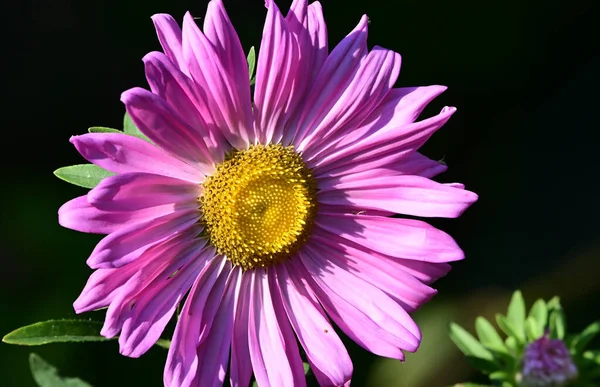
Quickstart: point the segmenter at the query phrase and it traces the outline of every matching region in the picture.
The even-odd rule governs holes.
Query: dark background
[[[469,367],[448,338],[447,325],[452,319],[472,328],[474,316],[504,311],[512,290],[522,288],[529,305],[538,297],[561,296],[572,331],[600,317],[599,283],[600,255],[598,168],[598,76],[600,62],[594,32],[598,23],[592,0],[418,1],[338,1],[322,0],[331,47],[355,26],[363,12],[370,16],[369,44],[393,49],[403,54],[403,66],[397,86],[444,84],[450,89],[430,105],[424,115],[436,114],[443,105],[455,105],[459,111],[422,149],[427,156],[444,160],[451,168],[438,179],[445,182],[460,181],[479,194],[481,199],[458,220],[431,220],[435,225],[451,233],[466,251],[467,259],[454,265],[450,275],[436,284],[440,294],[415,315],[424,331],[423,347],[404,364],[371,356],[349,343],[356,369],[353,386],[442,386],[471,378]],[[160,49],[149,17],[155,13],[169,13],[181,20],[186,9],[203,18],[207,0],[84,1],[76,0],[26,0],[12,3],[2,17],[2,167],[0,255],[2,262],[0,334],[4,334],[20,326],[46,319],[75,316],[71,306],[91,273],[84,262],[100,236],[80,234],[58,226],[57,210],[62,203],[85,191],[55,179],[51,172],[58,167],[85,162],[68,142],[69,136],[82,133],[90,126],[120,127],[124,110],[118,95],[132,86],[146,86],[141,59],[146,52]],[[81,377],[96,386],[161,385],[166,351],[155,347],[138,360],[119,356],[116,342],[83,344],[57,344],[33,348],[0,345],[0,386],[33,386],[26,357],[33,350],[58,367],[64,375]],[[259,45],[265,9],[261,0],[224,0],[245,49]],[[285,13],[290,0],[277,2]],[[86,316],[102,320],[102,312]]]

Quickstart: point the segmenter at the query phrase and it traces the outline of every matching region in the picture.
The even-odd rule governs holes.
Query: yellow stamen
[[[248,150],[236,151],[229,159],[218,165],[213,175],[207,178],[203,184],[203,192],[200,201],[206,231],[212,244],[235,265],[241,266],[244,270],[260,267],[266,267],[285,259],[297,251],[310,235],[312,223],[316,210],[316,185],[311,172],[304,163],[301,157],[292,147],[271,144],[251,146]]]

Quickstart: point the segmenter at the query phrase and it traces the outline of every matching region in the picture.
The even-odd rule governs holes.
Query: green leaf
[[[254,84],[255,82],[254,72],[256,63],[256,59],[255,50],[254,46],[252,46],[249,51],[247,57],[248,66],[249,72],[250,85]]]
[[[493,386],[479,384],[475,383],[467,382],[463,382],[465,383],[458,383],[452,386],[453,387],[491,387]]]
[[[102,322],[75,319],[69,320],[51,320],[37,323],[19,328],[3,337],[3,342],[10,344],[32,346],[60,342],[108,341],[108,339],[100,335],[100,331],[103,325]]]
[[[520,352],[519,351],[519,349],[517,341],[515,337],[511,336],[510,336],[505,339],[505,345],[512,351],[516,353]]]
[[[550,314],[550,320],[549,318],[550,326],[550,337],[552,338],[563,339],[565,335],[566,325],[565,318],[564,314],[562,310],[556,309],[558,310],[553,310]]]
[[[582,352],[589,343],[600,331],[600,321],[596,321],[587,327],[579,334],[574,338],[571,344],[571,349],[576,353]]]
[[[30,369],[33,377],[38,386],[43,387],[91,387],[91,385],[84,381],[78,378],[74,378],[62,377],[58,375],[57,369],[48,363],[35,353],[31,353],[29,357]]]
[[[507,317],[501,314],[496,314],[496,321],[501,330],[508,336],[515,337],[517,340],[517,336],[516,329],[512,324],[512,322],[507,319]]]
[[[140,138],[146,141],[151,142],[148,137],[143,134],[135,125],[132,120],[129,114],[125,113],[123,121],[123,131],[127,134]]]
[[[310,370],[310,366],[309,363],[305,362],[303,362],[304,372],[306,376],[308,374]]]
[[[530,341],[534,341],[540,338],[544,333],[543,329],[540,329],[540,327],[533,317],[529,316],[526,320],[525,325],[525,331],[526,335],[529,340]]]
[[[590,350],[583,353],[583,358],[591,361],[599,365],[600,365],[600,350]]]
[[[545,301],[542,299],[538,299],[533,305],[530,310],[529,314],[529,318],[532,318],[536,326],[536,332],[544,332],[547,325],[548,315],[548,308]]]
[[[525,303],[521,292],[518,290],[514,292],[508,307],[507,314],[506,318],[510,324],[514,329],[515,334],[517,339],[522,342],[525,342],[525,329],[524,331],[526,311]]]
[[[504,371],[495,371],[497,372],[492,372],[489,376],[490,380],[495,381],[510,381],[512,378],[512,376],[506,372]]]
[[[116,129],[104,127],[90,127],[88,130],[89,133],[122,133],[124,132],[117,129]]]
[[[476,318],[475,324],[475,328],[480,341],[487,348],[497,352],[508,353],[508,351],[502,339],[496,330],[488,320],[480,316]]]
[[[75,185],[87,188],[93,188],[101,182],[105,178],[115,174],[93,164],[82,164],[80,165],[73,165],[60,168],[54,171],[54,175],[67,182]]]
[[[451,322],[450,327],[450,338],[465,355],[492,361],[494,360],[492,353],[486,349],[483,345],[468,332],[457,324]]]
[[[170,348],[171,342],[170,340],[159,338],[155,344],[155,345],[168,350]]]

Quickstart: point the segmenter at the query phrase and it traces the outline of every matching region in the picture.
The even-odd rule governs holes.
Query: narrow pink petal
[[[425,284],[430,284],[443,277],[451,270],[451,266],[448,264],[443,262],[439,263],[393,258],[397,263],[403,266],[404,270]]]
[[[188,230],[198,223],[200,216],[199,210],[185,210],[176,212],[142,223],[138,223],[111,233],[97,244],[86,263],[92,268],[115,268],[120,267],[136,259],[146,250],[150,247],[184,231]],[[201,224],[195,227],[197,234],[202,230]]]
[[[284,135],[283,143],[298,145],[328,114],[350,83],[358,69],[362,60],[367,53],[366,39],[367,35],[367,17],[363,16],[356,28],[335,47],[327,58],[307,95],[303,109],[288,123],[288,129]]]
[[[434,86],[415,87],[397,88],[391,89],[382,101],[356,129],[349,133],[337,144],[331,149],[337,149],[346,147],[358,141],[363,140],[380,131],[384,131],[412,123],[415,121],[424,109],[432,100],[447,89],[445,86],[433,85]]]
[[[193,209],[198,207],[197,199],[201,193],[201,186],[165,176],[145,173],[127,173],[108,177],[104,179],[87,194],[88,202],[99,209],[109,211],[135,211],[158,206],[171,204],[174,210]]]
[[[163,99],[147,90],[135,87],[122,93],[121,98],[126,107],[128,113],[137,127],[156,144],[163,149],[174,155],[188,164],[193,166],[205,174],[211,173],[214,168],[212,159],[206,143],[197,134]]]
[[[322,173],[317,169],[314,174],[318,180],[319,190],[324,190],[333,186],[341,182],[347,182],[360,181],[366,178],[382,176],[416,175],[431,178],[447,170],[447,165],[430,159],[417,152],[413,152],[403,158],[400,162],[389,164],[384,164],[379,167],[371,168],[367,165],[361,164],[357,164],[351,168],[342,167]]]
[[[477,200],[478,196],[472,192],[438,183],[426,178],[418,176],[389,176],[381,175],[363,179],[362,181],[343,182],[335,185],[326,191],[320,191],[318,197],[321,204],[351,206],[358,209],[370,209],[390,211],[397,213],[426,217],[444,217],[455,218],[459,216],[472,204]]]
[[[128,312],[123,324],[119,339],[120,351],[122,355],[136,358],[142,355],[155,344],[173,315],[177,306],[194,282],[209,260],[214,259],[216,252],[213,246],[209,246],[202,250],[196,248],[187,262],[183,261],[178,262],[179,267],[175,265],[169,267],[138,295],[133,298],[134,304]]]
[[[412,124],[402,125],[398,127],[390,126],[363,140],[357,142],[345,148],[314,161],[312,167],[318,167],[322,173],[343,166],[349,168],[353,168],[356,164],[360,164],[375,159],[380,159],[392,155],[396,160],[400,160],[404,157],[410,154],[422,146],[429,138],[432,134],[444,125],[457,109],[446,107],[438,115]]]
[[[312,85],[318,74],[322,68],[328,56],[328,37],[326,24],[324,20],[321,4],[317,1],[315,1],[308,6],[308,30],[312,45],[311,62],[310,68],[312,71],[308,80],[308,84]]]
[[[430,262],[446,262],[459,260],[465,257],[463,253],[451,236],[422,221],[415,220],[351,214],[327,213],[320,213],[315,222],[317,226],[333,234],[383,254],[395,257]]]
[[[134,265],[127,265],[123,267],[115,269],[98,269],[92,273],[80,295],[73,304],[74,309],[77,314],[81,313],[107,307],[114,299],[121,288],[131,277],[137,269]]]
[[[349,337],[364,348],[378,355],[403,360],[404,356],[402,350],[413,352],[418,348],[420,340],[420,333],[417,326],[403,309],[392,299],[376,287],[358,278],[351,273],[319,257],[317,253],[306,248],[299,254],[300,260],[295,261],[295,269],[300,273],[305,270],[304,274],[308,284],[328,314]]]
[[[194,386],[201,386],[212,387],[222,386],[225,381],[228,368],[233,331],[236,299],[237,299],[242,272],[239,267],[234,267],[227,280],[226,289],[209,332],[206,336],[205,340],[198,346],[197,354],[199,362],[202,366],[198,368],[195,380],[192,384]]]
[[[231,352],[230,377],[230,383],[232,387],[247,387],[250,383],[253,371],[250,356],[248,340],[248,333],[250,306],[250,300],[252,296],[252,271],[247,271],[242,274],[241,281],[238,292],[238,297],[236,301],[235,314]]]
[[[266,269],[253,269],[252,294],[250,309],[248,332],[250,355],[254,372],[258,385],[267,387],[272,386],[306,386],[306,381],[301,360],[298,350],[295,337],[287,320],[278,294],[273,292],[269,285],[269,276],[275,274],[271,267],[268,273]]]
[[[58,211],[59,223],[62,226],[74,230],[87,233],[108,234],[137,223],[147,221],[172,213],[174,210],[174,205],[170,204],[146,208],[138,211],[110,211],[102,210],[92,205],[88,201],[88,196],[85,195],[71,200],[62,205]]]
[[[399,262],[381,255],[373,251],[338,237],[330,233],[320,231],[314,233],[310,244],[313,251],[318,251],[331,262],[341,268],[353,273],[358,277],[372,284],[385,292],[393,299],[401,305],[403,309],[410,313],[416,310],[436,294],[435,290],[424,284],[407,272]]]
[[[101,331],[102,335],[109,338],[116,336],[121,329],[126,318],[130,316],[135,305],[137,297],[141,296],[157,277],[165,279],[197,255],[206,242],[205,240],[195,240],[182,236],[178,236],[148,249],[138,260],[132,262],[131,266],[136,266],[137,270],[119,290],[109,307],[106,314],[104,325]]]
[[[334,330],[314,295],[307,286],[298,279],[298,273],[290,273],[285,265],[278,265],[276,269],[278,286],[285,311],[298,339],[305,351],[312,369],[320,385],[342,386],[351,380],[353,369],[352,362],[341,340]]]
[[[395,83],[400,71],[401,59],[400,54],[375,46],[364,59],[349,85],[344,91],[321,122],[309,132],[298,146],[298,150],[303,151],[303,157],[308,161],[317,156],[350,133],[378,106]]]
[[[226,67],[234,64],[221,57],[212,42],[200,30],[189,12],[184,16],[183,27],[183,55],[192,77],[204,95],[200,96],[206,101],[215,121],[229,142],[238,149],[245,149],[249,143],[254,142],[252,122],[252,109],[249,96],[249,83],[245,82],[241,84],[236,82],[239,76],[247,76],[247,71],[242,74],[234,74],[235,68]],[[215,12],[214,17],[220,17],[223,23],[222,15]],[[214,19],[213,24],[218,21]]]
[[[197,278],[191,289],[180,315],[169,350],[164,373],[164,386],[175,387],[191,386],[198,372],[199,360],[197,354],[197,349],[200,334],[206,314],[207,303],[212,303],[218,307],[222,297],[231,266],[223,257],[216,257],[210,260]],[[213,318],[218,308],[214,308],[208,317]]]
[[[200,97],[201,92],[190,78],[180,71],[164,54],[157,52],[151,52],[143,58],[147,80],[153,93],[164,99],[167,103],[194,131],[196,136],[201,137],[211,153],[212,160],[216,163],[222,162],[225,154],[228,149],[228,144],[221,131],[216,125],[206,102]]]
[[[176,178],[194,183],[200,183],[203,179],[203,175],[196,169],[178,159],[171,156],[159,148],[139,138],[123,134],[109,133],[91,133],[72,137],[70,141],[85,159],[103,168],[116,173],[143,172],[157,174]]]
[[[273,138],[274,134],[281,135],[281,129],[285,124],[294,108],[291,102],[298,102],[297,95],[302,93],[306,86],[301,78],[302,74],[298,72],[300,56],[298,42],[288,26],[275,3],[271,2],[269,6],[263,32],[257,64],[256,80],[254,96],[254,104],[255,130],[260,143],[278,142],[281,138]]]
[[[189,75],[184,59],[183,61],[182,46],[182,31],[178,24],[173,18],[173,17],[167,14],[156,14],[152,16],[152,20],[155,26],[159,41],[162,47],[164,52],[171,61],[184,73]]]

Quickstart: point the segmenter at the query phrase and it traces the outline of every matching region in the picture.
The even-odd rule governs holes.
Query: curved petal
[[[199,208],[196,199],[201,195],[201,186],[164,176],[144,173],[127,173],[108,177],[102,180],[97,186],[90,190],[87,196],[90,204],[101,210],[110,211],[135,211],[163,205],[172,205],[174,210]]]
[[[351,380],[353,369],[352,362],[341,340],[334,330],[314,295],[306,285],[299,278],[298,273],[289,272],[285,264],[276,266],[277,278],[277,284],[286,314],[306,354],[311,367],[320,385],[342,386]]]
[[[398,127],[389,126],[384,130],[379,131],[365,139],[357,142],[345,148],[313,161],[311,167],[318,167],[321,173],[343,166],[351,169],[356,165],[375,159],[384,160],[387,164],[389,161],[384,158],[393,156],[396,160],[400,160],[420,148],[429,138],[432,134],[444,125],[455,112],[456,108],[446,107],[438,115],[418,122]],[[378,166],[385,165],[380,162]],[[377,166],[371,165],[372,168]]]
[[[250,355],[254,372],[258,385],[263,386],[306,386],[306,381],[302,363],[296,343],[296,340],[287,319],[280,319],[285,313],[278,298],[278,293],[273,294],[269,284],[269,276],[273,274],[272,268],[266,269],[259,268],[252,271],[252,295],[250,303],[250,308],[248,332]]]
[[[284,144],[292,144],[296,146],[317,126],[329,112],[338,100],[343,91],[347,88],[360,65],[361,60],[367,53],[366,39],[367,35],[367,17],[363,16],[354,30],[335,47],[325,61],[311,88],[307,93],[304,103],[305,108],[294,115],[288,124],[282,140]]]
[[[379,288],[385,292],[393,299],[401,305],[403,309],[410,313],[417,309],[436,294],[436,290],[422,283],[410,274],[406,272],[404,268],[398,261],[384,257],[371,250],[366,249],[329,233],[325,233],[321,231],[315,232],[310,243],[313,251],[319,251],[332,263]]]
[[[326,24],[324,20],[321,4],[317,1],[315,1],[308,6],[308,30],[311,42],[312,49],[311,56],[311,64],[309,68],[311,69],[311,75],[309,73],[308,84],[312,85],[328,56],[328,37]]]
[[[157,52],[151,52],[143,58],[146,76],[152,92],[166,101],[169,105],[194,131],[196,136],[201,137],[211,153],[212,160],[216,163],[222,162],[229,145],[216,125],[205,101],[200,98],[200,92],[192,80],[178,69],[164,54]]]
[[[116,336],[121,329],[126,318],[130,317],[137,300],[156,278],[166,279],[193,258],[198,255],[198,251],[204,246],[206,240],[193,240],[186,236],[178,236],[150,248],[137,260],[132,262],[131,266],[136,266],[137,270],[121,288],[109,306],[101,333],[105,337],[110,338]]]
[[[394,257],[431,262],[446,262],[464,259],[464,254],[453,239],[447,234],[422,221],[414,220],[362,215],[331,213],[321,213],[316,217],[315,224],[326,231],[380,253]]]
[[[200,216],[199,211],[195,210],[180,211],[141,223],[135,224],[121,229],[110,234],[99,242],[86,262],[92,268],[115,268],[120,267],[136,259],[146,250],[150,247],[184,231],[188,230],[198,223]],[[202,226],[199,225],[194,229],[197,234],[202,230]]]
[[[254,142],[252,122],[252,110],[249,94],[249,83],[237,84],[236,80],[238,76],[233,74],[234,70],[225,66],[232,63],[224,62],[225,58],[221,58],[212,43],[199,29],[189,11],[184,17],[183,26],[183,55],[190,72],[191,76],[198,85],[198,89],[203,93],[202,97],[206,102],[218,126],[222,130],[224,135],[233,146],[239,149],[245,149],[249,144]],[[247,76],[247,71],[240,75]]]
[[[212,158],[205,142],[197,134],[163,99],[147,90],[136,87],[122,93],[121,100],[125,105],[128,113],[137,127],[157,145],[205,174],[211,173],[214,168]]]
[[[418,176],[391,176],[379,175],[357,181],[339,183],[328,189],[320,191],[318,197],[320,203],[332,205],[350,205],[358,209],[370,209],[390,211],[397,213],[426,217],[444,217],[455,218],[459,216],[472,204],[479,198],[475,193],[462,189],[438,183],[426,178]]]
[[[252,296],[252,273],[249,271],[242,274],[241,282],[239,288],[235,308],[235,317],[231,350],[230,375],[230,383],[232,387],[247,387],[250,383],[251,377],[253,373],[249,350],[248,337],[248,333],[250,306],[250,300]]]
[[[401,61],[400,55],[392,51],[375,46],[362,61],[358,70],[344,92],[339,97],[322,121],[308,133],[298,146],[298,150],[303,152],[304,159],[309,161],[323,152],[350,133],[378,106],[395,83],[400,71]]]
[[[108,211],[100,209],[90,204],[88,200],[88,196],[84,195],[71,200],[62,205],[58,210],[59,224],[64,227],[74,230],[87,233],[104,234],[108,234],[140,222],[148,221],[155,218],[170,214],[174,211],[174,205],[170,204],[146,208],[138,211]]]
[[[159,148],[146,141],[130,135],[113,133],[90,133],[71,137],[70,141],[76,148],[81,155],[89,161],[103,168],[116,173],[145,172],[172,177],[194,183],[199,183],[204,179],[200,171],[181,161],[171,156]]]
[[[303,92],[305,86],[301,78],[302,74],[298,72],[300,54],[297,40],[288,27],[274,2],[270,2],[263,32],[257,66],[254,100],[255,105],[254,112],[256,134],[260,143],[266,144],[272,141],[278,142],[280,138],[273,138],[275,134],[279,137],[282,129],[294,108],[291,104],[298,101],[297,95]]]
[[[239,288],[242,272],[239,267],[234,267],[228,277],[225,292],[211,326],[210,331],[199,345],[197,350],[197,354],[199,361],[202,365],[198,370],[195,380],[191,385],[196,386],[216,387],[222,386],[226,378],[229,361],[230,349],[232,340],[235,311],[235,306],[238,295]]]
[[[295,264],[297,270],[300,266],[305,270],[308,284],[329,315],[348,336],[364,348],[378,355],[403,360],[404,356],[402,350],[413,352],[418,348],[420,341],[420,333],[417,326],[404,309],[382,291],[376,287],[358,278],[347,271],[319,257],[317,253],[306,247],[299,255],[300,259]]]
[[[187,261],[178,261],[180,267],[171,266],[158,277],[134,299],[134,304],[125,317],[119,338],[120,352],[123,355],[136,358],[143,354],[154,345],[173,315],[177,306],[197,278],[200,273],[209,260],[213,259],[216,253],[214,247],[209,246],[200,251],[196,246],[194,253]]]
[[[211,304],[215,307],[208,309],[209,318],[213,318],[221,299],[229,272],[226,259],[216,257],[209,261],[197,278],[192,287],[180,315],[169,350],[164,373],[164,385],[170,387],[176,387],[191,386],[198,371],[198,364],[197,347],[202,326],[202,322],[205,318],[207,304]]]
[[[384,164],[379,167],[369,168],[368,163],[364,164],[355,164],[352,168],[343,167],[321,173],[318,167],[315,171],[315,177],[318,179],[319,189],[324,190],[342,182],[357,182],[366,178],[382,176],[416,175],[431,178],[447,170],[447,166],[440,162],[429,159],[418,152],[414,152],[404,157],[399,163]]]
[[[158,37],[160,43],[166,56],[185,74],[189,75],[182,53],[182,32],[177,22],[169,14],[156,14],[151,17],[154,24]]]

